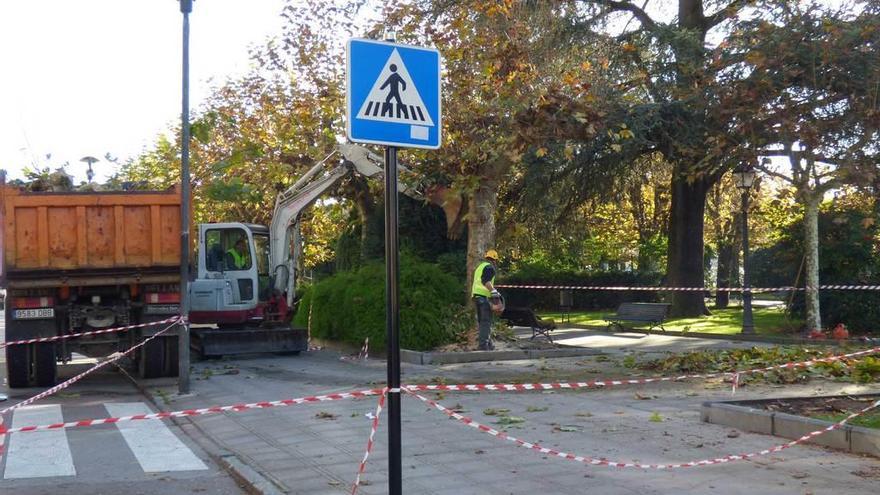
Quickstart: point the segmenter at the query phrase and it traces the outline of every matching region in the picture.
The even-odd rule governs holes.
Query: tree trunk
[[[495,248],[495,237],[496,233],[495,214],[497,204],[498,184],[497,180],[483,178],[469,200],[468,229],[467,264],[466,294],[470,295],[473,273],[476,266],[484,257],[486,251],[491,248]]]
[[[818,213],[820,198],[805,194],[804,230],[805,238],[805,270],[806,290],[805,294],[806,306],[806,328],[808,332],[822,329],[818,286],[820,282],[819,276],[818,223]]]
[[[705,178],[688,182],[683,166],[676,164],[671,183],[671,207],[667,267],[667,285],[675,287],[704,287],[704,214],[709,183]],[[671,316],[701,316],[708,313],[704,300],[703,291],[673,291],[671,295]]]

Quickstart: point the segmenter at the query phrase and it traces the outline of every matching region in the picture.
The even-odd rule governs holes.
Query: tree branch
[[[707,30],[733,17],[744,7],[749,3],[749,0],[732,0],[729,4],[715,13],[707,17],[706,18],[705,25]]]
[[[654,30],[657,26],[656,22],[641,8],[627,1],[605,0],[595,0],[591,3],[596,3],[607,7],[612,11],[620,12],[625,11],[630,13],[641,23],[643,27],[650,30]]]
[[[795,184],[795,182],[789,177],[785,175],[767,168],[762,165],[757,165],[755,168],[760,171],[767,175],[780,179],[790,184]]]

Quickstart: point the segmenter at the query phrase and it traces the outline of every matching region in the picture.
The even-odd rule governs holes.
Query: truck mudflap
[[[308,338],[306,329],[292,327],[287,324],[280,324],[276,326],[267,326],[236,328],[191,328],[191,346],[204,357],[217,357],[225,355],[232,355],[258,353],[297,353],[308,350]]]

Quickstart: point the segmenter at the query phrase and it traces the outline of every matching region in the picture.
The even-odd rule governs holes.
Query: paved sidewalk
[[[831,493],[874,494],[880,477],[880,460],[842,454],[816,447],[796,447],[776,455],[745,462],[670,471],[626,470],[587,466],[530,451],[463,426],[408,396],[403,401],[404,494],[520,494],[549,493],[656,494],[689,492],[785,494]],[[573,392],[487,393],[451,393],[428,396],[491,426],[499,417],[484,415],[485,408],[503,408],[526,421],[508,428],[508,434],[576,454],[646,462],[679,462],[760,450],[784,440],[750,433],[731,434],[728,428],[700,422],[699,404],[706,400],[730,397],[729,384],[671,384]],[[274,483],[281,492],[317,494],[348,492],[364,450],[371,423],[365,415],[375,410],[375,397],[191,418],[203,432]],[[287,398],[383,385],[385,374],[384,361],[344,362],[335,352],[321,351],[294,357],[263,357],[196,363],[190,398],[169,398],[168,410]],[[548,379],[577,372],[596,379],[604,360],[572,358],[537,362],[474,363],[436,367],[404,365],[404,382],[475,382]],[[387,431],[383,420],[360,494],[387,493]],[[742,388],[737,398],[867,391],[866,387],[823,383],[783,388]]]
[[[771,346],[772,344],[748,341],[741,341],[688,337],[676,335],[647,334],[643,332],[610,332],[598,329],[575,328],[567,327],[562,322],[559,328],[551,333],[554,343],[570,346],[586,347],[611,354],[635,352],[649,353],[682,352],[716,349],[739,349],[743,348]],[[525,340],[532,336],[529,328],[515,327],[515,334],[520,338]]]

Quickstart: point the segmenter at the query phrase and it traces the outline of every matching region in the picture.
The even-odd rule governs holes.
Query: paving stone
[[[728,404],[720,403],[705,404],[702,408],[702,421],[722,425],[729,426],[740,430],[771,435],[773,434],[773,413],[763,410]]]
[[[775,413],[773,417],[773,434],[784,438],[797,439],[813,431],[819,430],[828,426],[828,422],[821,421],[783,413]],[[823,433],[823,434],[811,439],[807,442],[833,448],[848,451],[850,447],[848,430],[849,426],[845,426],[839,429]]]
[[[872,455],[876,457],[880,457],[880,430],[873,428],[869,428],[854,426],[851,429],[850,441],[851,451],[858,454],[865,454]]]

